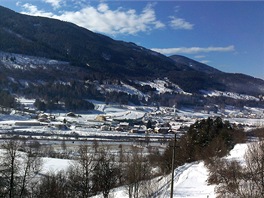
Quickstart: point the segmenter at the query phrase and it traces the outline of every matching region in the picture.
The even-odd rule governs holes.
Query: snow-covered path
[[[196,162],[192,163],[186,164],[175,169],[174,180],[174,190],[173,197],[176,198],[215,198],[216,196],[214,192],[214,185],[208,186],[206,181],[208,175],[207,168],[205,167],[203,162]],[[156,195],[157,198],[170,198],[171,176],[170,174],[165,177],[158,182],[158,187]],[[112,192],[112,196],[116,198],[129,198],[124,187],[121,187],[116,189]],[[99,198],[103,197],[99,195],[93,198]]]
[[[197,163],[186,164],[180,167],[179,167],[175,170],[173,198],[181,198],[185,197],[192,198],[205,198],[209,197],[210,198],[215,198],[214,189],[215,186],[211,185],[212,186],[208,186],[206,180],[207,180],[208,172],[206,167],[205,167],[203,162],[195,162]],[[163,193],[161,193],[159,197],[164,198],[170,197],[170,181],[169,179],[169,184],[166,189],[164,189]]]

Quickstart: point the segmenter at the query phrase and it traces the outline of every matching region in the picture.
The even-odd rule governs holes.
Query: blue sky
[[[180,54],[207,64],[225,72],[242,73],[264,79],[264,1],[178,1],[174,0],[166,1],[161,0],[153,1],[133,0],[135,1],[123,0],[102,1],[94,0],[0,0],[0,5],[4,6],[21,13],[38,16],[44,16],[72,22],[89,30],[107,35],[117,40],[122,40],[135,43],[144,47],[149,48],[167,55]]]

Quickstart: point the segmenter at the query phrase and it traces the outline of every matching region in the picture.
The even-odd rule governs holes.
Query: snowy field
[[[194,109],[186,108],[178,109],[170,107],[136,106],[128,105],[106,104],[101,101],[91,101],[95,106],[95,110],[84,112],[78,112],[73,114],[76,116],[68,116],[68,112],[50,112],[44,114],[40,112],[31,113],[27,112],[21,112],[13,110],[10,114],[0,114],[0,137],[6,137],[14,134],[23,137],[33,137],[40,140],[60,140],[65,139],[69,141],[88,140],[90,141],[94,139],[108,141],[123,141],[130,142],[134,138],[144,140],[147,138],[152,142],[157,142],[161,140],[166,140],[174,137],[174,133],[180,133],[192,124],[198,119],[220,116],[224,119],[241,126],[247,130],[258,127],[264,126],[264,120],[263,109],[244,107],[244,112],[233,107],[226,107],[224,110],[216,112],[196,111]],[[144,128],[148,120],[152,120],[158,128],[165,124],[169,124],[172,133],[163,134],[161,133],[131,133],[131,130],[136,127],[145,129]],[[34,112],[34,99],[19,98],[18,100],[28,109]],[[144,124],[140,125],[135,124],[128,128],[119,125],[132,121],[135,122],[143,120]],[[39,118],[40,116],[45,116],[41,121]],[[104,118],[102,121],[98,117]]]
[[[215,185],[207,185],[206,181],[208,176],[208,171],[203,162],[195,162],[193,163],[188,163],[175,169],[174,176],[174,191],[173,198],[215,198],[216,196],[214,191]],[[66,170],[69,165],[72,161],[71,160],[48,158],[43,158],[44,165],[41,173],[56,172],[62,170]],[[156,192],[160,198],[170,198],[170,187],[171,175],[163,177],[155,178],[154,181],[156,184]],[[242,163],[244,162],[244,154],[247,148],[248,144],[237,144],[234,148],[226,158],[232,160],[236,160]],[[119,187],[111,191],[110,197],[121,198],[129,198],[125,187]],[[101,198],[101,195],[98,195],[93,198]]]

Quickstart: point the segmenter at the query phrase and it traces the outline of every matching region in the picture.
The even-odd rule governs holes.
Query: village
[[[9,114],[1,115],[0,125],[1,138],[12,136],[28,137],[40,139],[68,139],[81,140],[86,139],[90,140],[95,139],[99,139],[121,141],[131,141],[132,138],[146,139],[146,136],[153,141],[161,139],[169,140],[176,134],[180,135],[186,131],[190,125],[194,123],[197,119],[202,119],[208,117],[220,117],[231,122],[236,124],[242,128],[254,128],[263,126],[264,122],[264,118],[263,109],[244,107],[243,110],[230,107],[224,109],[214,108],[205,108],[199,111],[192,109],[178,109],[175,107],[156,107],[120,105],[112,104],[107,105],[98,101],[94,101],[95,106],[95,110],[88,112],[82,112],[78,113],[72,112],[42,112],[38,111],[33,108],[33,100],[29,100],[23,99],[25,106],[28,110],[23,112],[17,111],[13,111]]]

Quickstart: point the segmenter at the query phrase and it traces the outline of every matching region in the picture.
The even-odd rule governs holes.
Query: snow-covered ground
[[[150,120],[159,124],[169,123],[171,125],[171,129],[175,132],[182,128],[187,127],[194,123],[198,119],[203,119],[209,117],[219,116],[230,121],[232,123],[241,124],[247,129],[264,126],[264,122],[263,109],[244,107],[244,112],[238,109],[231,107],[226,107],[222,112],[218,111],[217,113],[201,111],[195,111],[192,109],[179,109],[167,107],[133,106],[126,105],[106,104],[102,102],[93,100],[95,107],[95,111],[83,112],[77,113],[75,117],[67,116],[67,112],[57,112],[47,113],[46,116],[53,118],[46,121],[37,120],[36,116],[42,114],[38,113],[33,114],[13,110],[10,114],[0,114],[0,130],[5,131],[5,133],[12,132],[24,132],[34,134],[47,133],[45,134],[68,135],[73,133],[83,136],[104,136],[115,137],[113,136],[123,137],[130,136],[145,137],[145,134],[130,134],[130,129],[119,131],[114,130],[121,122],[143,120],[146,122]],[[18,98],[18,99],[28,110],[34,110],[34,99]],[[159,136],[162,138],[164,134],[150,134],[155,138]],[[102,116],[107,121],[98,120],[97,116]],[[66,120],[67,123],[67,128],[61,129]],[[108,128],[102,126],[110,126]]]
[[[179,86],[175,84],[170,82],[168,79],[163,79],[165,80],[157,80],[144,82],[140,81],[137,81],[137,83],[144,86],[145,85],[149,85],[151,87],[156,89],[157,93],[162,94],[167,92],[169,93],[176,92],[181,94],[192,95],[189,93],[187,93],[182,90]]]
[[[68,166],[73,163],[73,160],[63,159],[52,158],[44,157],[46,158],[42,158],[43,162],[43,166],[40,172],[40,173],[44,174],[51,173],[55,173],[63,170],[67,170]]]
[[[207,185],[208,170],[202,161],[199,162],[187,163],[175,169],[174,174],[174,179],[173,198],[215,198],[216,196],[214,190],[216,185]],[[51,158],[43,157],[43,166],[40,172],[42,174],[54,173],[58,172],[62,170],[66,170],[73,161],[74,160]],[[171,190],[171,174],[161,177],[154,178],[152,181],[154,193],[160,198],[169,198]],[[236,160],[243,164],[244,162],[244,155],[246,151],[247,147],[250,143],[245,144],[238,144],[229,152],[231,153],[224,158],[231,160]],[[122,198],[128,198],[127,190],[126,187],[119,187],[112,190],[109,197]],[[102,198],[102,195],[97,195],[92,198]],[[2,155],[3,150],[0,150],[0,154]]]
[[[63,65],[69,65],[69,63],[67,62],[49,59],[38,57],[31,56],[19,54],[12,53],[8,53],[0,51],[0,60],[7,68],[16,69],[26,70],[35,69],[39,68],[44,69],[51,66],[56,66],[60,64]]]
[[[216,90],[212,91],[209,91],[201,90],[202,93],[204,93],[204,96],[214,97],[218,97],[220,96],[232,98],[234,99],[247,100],[259,101],[259,98],[257,98],[253,96],[242,94],[235,93],[231,92],[224,92]]]
[[[144,98],[148,98],[149,96],[145,94],[133,87],[129,85],[125,84],[122,82],[118,85],[116,84],[112,85],[114,84],[109,84],[99,85],[101,86],[97,89],[102,90],[107,92],[111,92],[115,91],[118,92],[122,92],[126,93],[130,95],[136,95],[143,98],[144,96]]]
[[[217,196],[214,191],[215,185],[207,185],[208,171],[203,162],[196,162],[192,163],[188,163],[175,169],[174,175],[174,179],[173,198],[214,198]],[[169,198],[171,190],[171,174],[161,179],[158,178],[158,182],[157,189],[158,197],[163,198]],[[243,163],[244,157],[248,144],[237,144],[234,148],[226,158],[232,160],[237,160]],[[118,198],[129,198],[125,187],[121,187],[115,189],[111,192],[113,197]],[[103,196],[99,195],[93,198],[100,198]],[[157,178],[153,180],[156,184]]]
[[[174,187],[173,193],[175,198],[180,198],[184,197],[195,198],[214,197],[215,197],[214,190],[215,185],[214,187],[213,185],[208,186],[206,181],[207,179],[208,171],[203,162],[198,162],[196,163],[186,164],[180,167],[175,170]],[[166,187],[168,188],[165,188],[160,197],[170,197],[170,186]]]
[[[10,115],[0,115],[0,126],[2,130],[8,130],[17,132],[22,131],[56,134],[68,134],[74,132],[83,135],[98,136],[102,135],[103,139],[109,136],[115,137],[117,136],[132,137],[145,136],[145,134],[132,134],[127,131],[126,132],[108,131],[102,131],[98,126],[103,125],[101,121],[96,120],[97,115],[103,115],[109,120],[117,119],[117,120],[150,118],[155,119],[158,121],[168,121],[176,130],[185,125],[189,125],[193,123],[198,119],[206,118],[210,116],[226,116],[228,120],[234,123],[247,125],[250,128],[263,125],[264,121],[264,118],[237,118],[235,115],[242,113],[238,110],[230,107],[225,110],[226,115],[219,113],[215,113],[195,112],[191,109],[179,109],[164,107],[157,108],[155,107],[129,106],[124,106],[109,104],[110,105],[97,101],[92,101],[95,105],[95,111],[88,112],[79,114],[75,117],[68,117],[65,112],[54,113],[55,121],[51,121],[43,125],[43,122],[38,126],[17,126],[15,123],[19,121],[25,121],[32,124],[36,124],[36,120],[26,113],[22,115],[21,112],[17,112],[13,111]],[[208,186],[206,181],[208,175],[208,171],[203,162],[196,162],[194,163],[186,164],[175,169],[174,186],[174,197],[181,198],[185,197],[192,198],[208,198],[216,197],[214,190],[215,186]],[[54,172],[67,169],[72,160],[48,158],[43,158],[44,163],[41,173]],[[165,198],[170,197],[170,175],[159,178],[155,178],[156,190],[159,195],[158,197]],[[226,156],[227,159],[235,159],[243,163],[243,156],[247,147],[247,144],[239,144],[234,147],[229,156]],[[119,198],[124,198],[128,197],[125,187],[121,187],[113,190],[112,197]],[[54,127],[51,123],[62,123],[65,118],[72,125],[66,130],[61,130]],[[263,109],[252,108],[244,107],[245,111],[249,114],[263,115]],[[34,100],[29,100],[21,97],[20,100],[27,108],[32,108]],[[153,141],[157,137],[166,137],[162,134],[151,134],[150,137]],[[58,136],[50,136],[53,138],[57,138],[60,140]],[[99,198],[100,196],[95,197]]]

